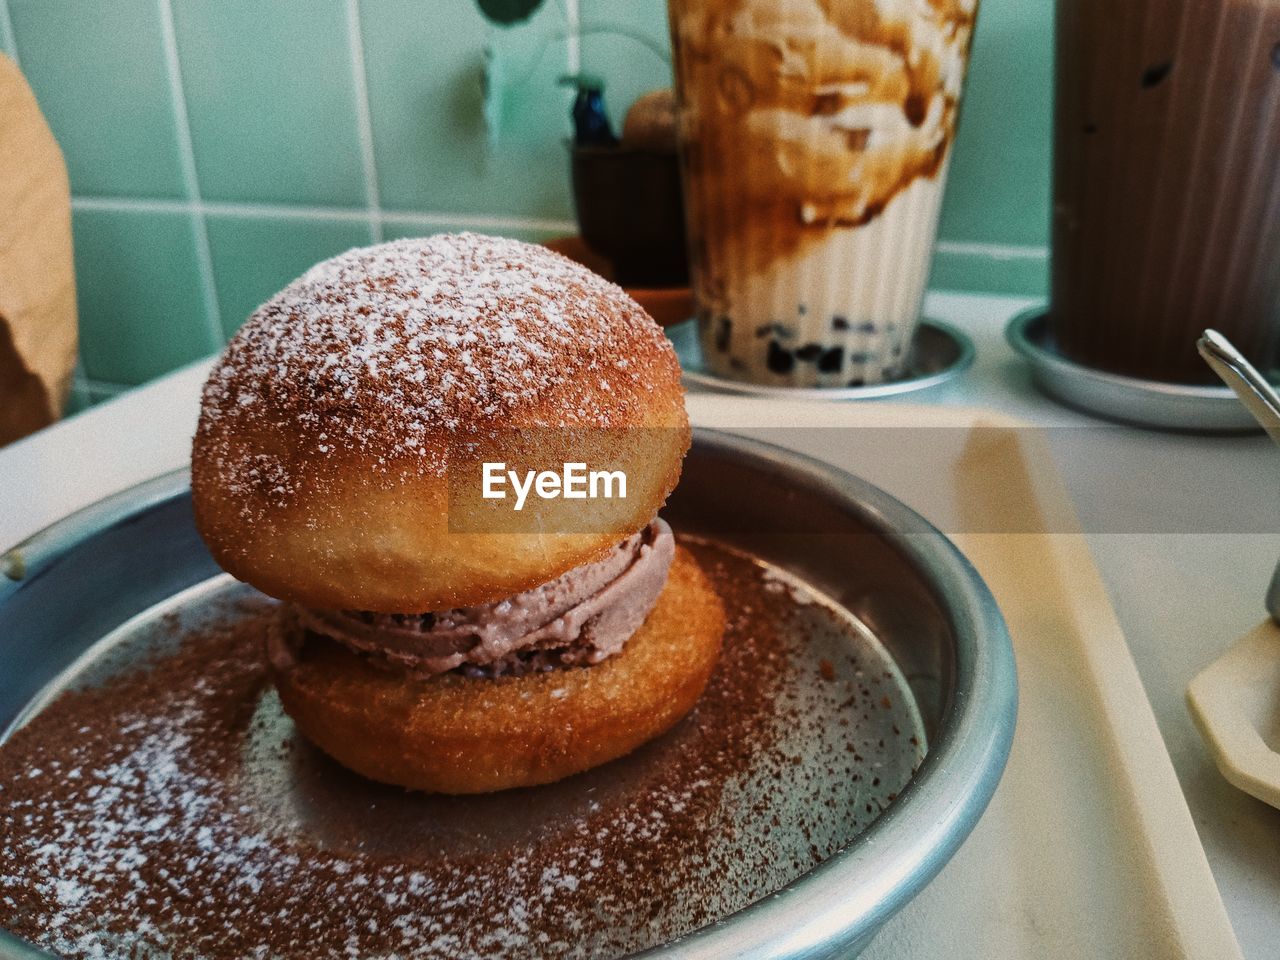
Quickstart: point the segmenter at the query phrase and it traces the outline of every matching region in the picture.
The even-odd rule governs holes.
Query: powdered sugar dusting
[[[418,859],[324,847],[289,835],[304,832],[296,811],[270,816],[272,785],[255,780],[288,769],[295,743],[273,697],[261,700],[265,677],[257,657],[255,620],[233,631],[188,638],[183,654],[160,662],[158,671],[107,688],[112,697],[89,691],[76,696],[74,710],[93,715],[96,722],[76,727],[74,738],[59,737],[25,779],[41,781],[37,788],[17,789],[0,781],[0,824],[7,841],[0,855],[0,915],[19,917],[19,931],[60,955],[76,958],[164,955],[238,957],[501,957],[536,946],[541,955],[573,955],[581,931],[597,923],[595,909],[621,911],[629,906],[614,888],[626,874],[643,875],[673,833],[672,815],[690,805],[714,803],[711,779],[667,785],[633,807],[605,812],[594,800],[535,845],[515,848],[501,860],[483,856],[484,836]],[[326,766],[325,776],[343,779],[342,771]],[[378,811],[355,810],[362,820]]]
[[[653,383],[679,378],[674,353],[658,326],[621,289],[551,250],[513,240],[466,233],[396,241],[349,251],[319,264],[260,307],[232,340],[205,386],[199,437],[209,445],[226,478],[262,492],[288,493],[297,481],[286,458],[256,464],[232,453],[224,438],[229,431],[283,437],[306,458],[322,459],[335,451],[356,451],[380,465],[444,473],[447,453],[442,438],[500,427],[620,427],[634,425]]]
[[[723,660],[694,712],[674,731],[625,759],[548,787],[484,797],[432,798],[376,786],[347,773],[298,739],[270,689],[259,654],[264,619],[273,610],[264,600],[217,601],[226,620],[166,634],[169,652],[152,664],[56,700],[0,748],[0,925],[68,958],[146,957],[275,958],[576,958],[626,955],[717,920],[786,885],[844,844],[892,800],[907,774],[886,758],[912,746],[923,756],[915,721],[872,649],[854,650],[828,633],[818,605],[799,607],[784,593],[771,593],[754,563],[717,548],[693,545],[730,613]]]

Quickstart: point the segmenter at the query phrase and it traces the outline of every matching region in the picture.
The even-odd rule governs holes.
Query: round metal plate
[[[1161,429],[1204,432],[1243,433],[1260,431],[1257,423],[1228,387],[1187,385],[1143,380],[1087,367],[1064,358],[1055,349],[1047,315],[1041,307],[1015,315],[1006,328],[1006,340],[1030,364],[1033,381],[1041,391],[1069,407],[1110,420],[1132,425]]]
[[[792,387],[758,384],[726,378],[708,370],[703,363],[696,319],[665,328],[681,362],[685,384],[726,392],[796,400],[833,401],[878,399],[932,388],[957,377],[971,366],[975,358],[973,342],[957,328],[937,320],[923,320],[917,328],[907,374],[904,378],[890,382],[854,387]]]
[[[941,869],[975,825],[996,787],[1012,741],[1017,685],[1010,639],[990,592],[957,549],[928,523],[882,491],[829,465],[762,443],[700,430],[665,514],[681,533],[715,541],[773,570],[772,579],[803,596],[792,627],[804,677],[827,678],[838,662],[864,674],[879,661],[891,696],[906,710],[885,721],[921,731],[928,754],[887,757],[909,782],[876,816],[866,805],[831,808],[838,840],[816,866],[770,881],[729,868],[695,893],[723,905],[719,921],[650,948],[652,953],[692,960],[731,956],[777,960],[852,956]],[[197,621],[216,614],[245,590],[217,570],[195,531],[186,475],[176,473],[77,513],[0,558],[0,692],[0,730],[36,713],[54,691],[109,675],[175,635],[157,630],[164,618]],[[541,813],[577,809],[583,789],[624,791],[681,744],[677,736],[597,771],[531,792],[513,807],[510,796],[492,795],[491,822],[517,832],[553,823]],[[795,777],[747,778],[733,785],[741,809],[723,811],[745,830],[724,840],[727,855],[746,842],[758,855],[776,841],[751,832],[753,811],[777,815],[784,840],[794,819],[808,818]],[[797,767],[829,770],[832,738],[846,737],[837,718],[813,712],[822,679],[793,705],[827,732],[798,724],[787,747]],[[392,798],[378,795],[391,819],[365,839],[376,845],[420,836],[424,804],[440,826],[443,805],[429,798]],[[300,767],[283,768],[274,754],[250,751],[249,781],[262,787],[261,808],[290,803]],[[329,790],[368,791],[371,785],[336,782],[329,774],[304,780],[311,800]],[[276,744],[289,727],[269,697],[257,709]],[[44,957],[0,930],[0,957]],[[883,732],[853,723],[848,729],[879,744]],[[678,910],[691,891],[674,891],[667,908]]]

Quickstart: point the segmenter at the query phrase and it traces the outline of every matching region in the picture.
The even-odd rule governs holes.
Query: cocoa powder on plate
[[[877,776],[875,753],[886,727],[872,722],[894,708],[874,658],[853,648],[839,661],[830,652],[799,670],[807,637],[793,625],[798,607],[812,604],[749,559],[710,544],[691,543],[730,614],[722,661],[696,709],[673,732],[625,759],[548,787],[473,798],[425,797],[366,782],[338,767],[294,735],[275,698],[260,658],[261,626],[270,602],[256,599],[211,626],[184,635],[175,649],[94,686],[65,692],[0,748],[0,922],[22,937],[68,957],[400,957],[601,956],[625,954],[691,931],[779,888],[848,841],[903,785]],[[893,733],[916,744],[919,732],[906,714],[894,718]]]

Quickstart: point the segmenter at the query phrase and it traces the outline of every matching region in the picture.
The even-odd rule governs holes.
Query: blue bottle
[[[572,111],[576,144],[580,146],[614,146],[619,142],[612,130],[605,110],[603,98],[603,80],[592,75],[581,74],[562,78],[562,83],[573,85],[578,89]]]

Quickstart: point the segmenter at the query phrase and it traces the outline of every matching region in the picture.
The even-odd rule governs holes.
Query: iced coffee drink
[[[1125,0],[1070,0],[1057,5],[1051,323],[1058,350],[1082,365],[1149,380],[1212,384],[1218,379],[1197,353],[1196,342],[1204,328],[1217,328],[1262,371],[1280,370],[1280,40],[1280,0]]]
[[[847,386],[881,382],[901,374],[920,313],[978,0],[669,0],[693,282],[705,363],[720,375],[768,384]]]

